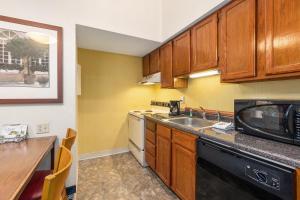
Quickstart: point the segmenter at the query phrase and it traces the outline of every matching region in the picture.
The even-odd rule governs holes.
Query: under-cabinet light
[[[197,78],[211,76],[220,74],[219,70],[215,69],[214,70],[210,70],[201,72],[195,73],[189,75],[189,78]]]
[[[144,85],[154,85],[156,83],[150,82],[145,82],[140,84]]]

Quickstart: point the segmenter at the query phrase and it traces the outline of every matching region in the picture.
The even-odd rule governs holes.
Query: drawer
[[[172,129],[172,142],[178,144],[187,149],[193,152],[196,152],[196,141],[198,137],[198,136],[187,133],[174,129]]]
[[[161,135],[160,136],[165,138],[167,139],[171,139],[171,128],[169,128],[160,124],[157,124],[157,132],[156,130],[157,135]]]
[[[152,131],[153,132],[157,131],[156,130],[156,123],[150,120],[146,119],[146,129],[148,129]]]
[[[155,157],[150,154],[146,152],[145,155],[145,159],[148,165],[154,170],[155,170]]]
[[[145,151],[155,157],[156,153],[155,155],[155,145],[151,143],[147,140],[146,139],[145,146]]]
[[[147,129],[146,130],[146,140],[150,141],[152,144],[156,144],[155,133]]]

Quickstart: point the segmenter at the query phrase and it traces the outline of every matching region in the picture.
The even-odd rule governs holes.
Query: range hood
[[[157,84],[161,82],[161,73],[159,72],[157,73],[143,77],[143,79],[138,83],[144,85],[148,85]]]

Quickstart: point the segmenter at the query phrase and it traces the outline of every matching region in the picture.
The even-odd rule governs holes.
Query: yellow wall
[[[233,100],[239,98],[267,98],[290,99],[300,99],[300,79],[282,81],[272,81],[252,83],[232,84],[220,83],[220,76],[215,76],[196,79],[190,79],[188,88],[179,90],[160,89],[160,86],[141,86],[136,83],[141,79],[142,69],[142,62],[141,58],[116,54],[80,49],[78,51],[78,61],[82,68],[82,94],[78,99],[79,154],[98,152],[119,148],[126,148],[128,144],[127,115],[128,111],[134,109],[148,108],[151,100],[166,101],[173,99],[179,99],[180,96],[185,96],[187,106],[196,107],[203,106],[204,108],[221,110],[226,111],[233,111]]]
[[[194,79],[190,79],[189,84],[187,89],[176,90],[166,89],[160,89],[159,86],[156,86],[156,100],[167,101],[171,99],[179,99],[180,96],[185,96],[186,100],[186,106],[197,107],[201,106],[208,109],[215,109],[225,111],[233,111],[233,100],[239,98],[262,98],[285,99],[300,99],[300,79],[290,80],[271,81],[251,83],[233,84],[224,83],[220,83],[220,76],[213,76],[211,77],[202,78]]]
[[[82,67],[82,95],[78,97],[78,110],[79,154],[89,153],[118,148],[127,148],[128,143],[127,114],[129,110],[149,107],[150,101],[154,95],[154,91],[153,87],[141,86],[137,85],[137,81],[141,79],[142,70],[141,66],[142,62],[141,58],[116,54],[100,52],[82,49],[78,49],[78,62]]]

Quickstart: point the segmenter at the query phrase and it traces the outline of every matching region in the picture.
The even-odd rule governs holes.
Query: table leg
[[[51,150],[51,170],[55,169],[54,168],[54,161],[55,157],[54,159],[55,153],[55,146],[54,144]]]

